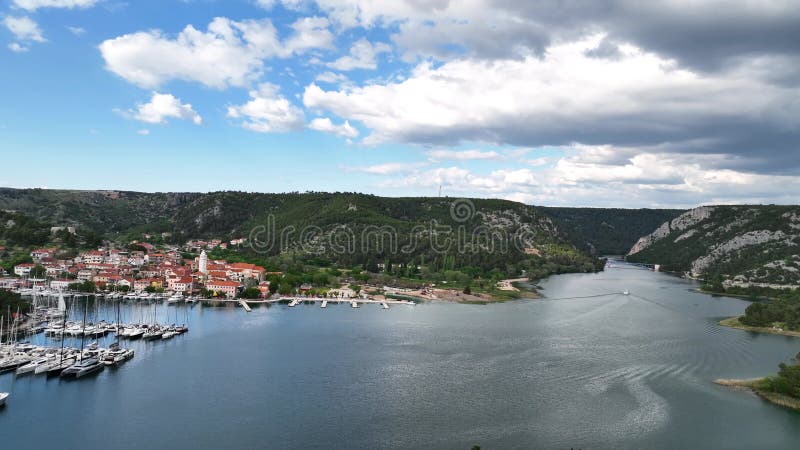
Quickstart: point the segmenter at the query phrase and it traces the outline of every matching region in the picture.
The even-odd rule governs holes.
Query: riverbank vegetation
[[[397,260],[386,258],[377,263],[375,258],[365,258],[362,263],[349,266],[339,264],[332,258],[296,253],[265,256],[245,248],[209,251],[209,258],[255,264],[265,267],[271,291],[286,295],[297,292],[303,286],[312,295],[323,295],[329,290],[350,283],[373,286],[412,290],[431,288],[452,291],[456,301],[471,301],[480,302],[509,300],[522,297],[524,293],[499,289],[498,284],[501,280],[520,277],[524,279],[537,280],[553,274],[581,272],[593,272],[602,270],[604,262],[568,247],[550,248],[547,255],[529,255],[523,260],[496,267],[489,268],[468,264],[469,258],[461,258],[456,255],[436,257],[429,261],[424,258],[412,258]]]
[[[773,297],[768,300],[754,302],[746,308],[744,315],[736,319],[736,323],[729,321],[722,324],[730,326],[749,327],[757,331],[768,330],[767,332],[785,331],[790,332],[795,332],[800,336],[800,291],[795,290],[772,293]]]
[[[775,375],[761,378],[745,380],[733,380],[725,379],[715,380],[715,383],[726,386],[739,387],[749,389],[761,397],[773,403],[800,411],[800,363],[800,352],[795,358],[794,364],[787,364],[783,363],[779,364],[779,372]]]

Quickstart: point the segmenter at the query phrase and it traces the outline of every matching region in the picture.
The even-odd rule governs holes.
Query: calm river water
[[[118,370],[106,370],[94,378],[70,382],[33,376],[0,375],[0,390],[13,393],[6,407],[0,411],[0,448],[120,449],[315,448],[468,448],[476,444],[486,448],[796,448],[800,439],[800,414],[767,403],[751,394],[714,385],[712,379],[753,377],[768,374],[800,351],[800,339],[743,332],[718,326],[717,319],[742,313],[748,303],[737,299],[707,296],[693,292],[694,284],[667,275],[629,268],[611,268],[602,273],[554,276],[542,283],[544,298],[489,305],[422,304],[385,310],[370,306],[354,309],[345,305],[254,308],[251,314],[235,307],[161,306],[158,312],[189,323],[191,331],[168,342],[132,342],[137,356]],[[632,295],[564,299],[626,290]],[[138,319],[144,312],[125,305],[124,316]],[[101,305],[100,316],[111,313],[114,307]]]

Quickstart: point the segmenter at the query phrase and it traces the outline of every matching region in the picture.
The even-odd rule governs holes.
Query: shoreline
[[[743,379],[718,379],[713,381],[715,384],[727,387],[731,387],[736,389],[749,391],[761,398],[773,404],[794,410],[800,411],[800,399],[798,399],[777,393],[763,390],[758,388],[758,384],[767,378],[762,376],[761,378]]]
[[[693,290],[696,292],[713,296],[723,296],[741,299],[751,301],[759,301],[772,300],[775,299],[771,297],[761,296],[755,297],[751,295],[739,294],[733,293],[719,292],[703,290],[702,288],[697,288]]]
[[[795,331],[779,330],[767,327],[755,327],[742,324],[739,321],[739,316],[720,320],[718,323],[719,325],[746,331],[752,332],[786,336],[791,337],[800,337],[800,331]]]
[[[461,290],[455,289],[435,289],[429,294],[407,293],[399,294],[403,297],[413,298],[415,301],[426,302],[438,302],[464,304],[488,304],[501,303],[518,300],[529,300],[543,298],[537,291],[522,290],[514,292],[504,291],[504,293],[513,295],[499,295],[486,292],[477,292],[470,294],[464,294]]]

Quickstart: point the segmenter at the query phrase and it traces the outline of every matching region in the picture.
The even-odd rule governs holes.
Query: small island
[[[734,379],[719,379],[714,381],[714,383],[724,386],[750,390],[760,397],[775,404],[796,410],[800,410],[800,367],[797,363],[790,365],[780,363],[778,375],[759,378],[738,380]],[[800,353],[795,357],[795,361],[800,361]]]

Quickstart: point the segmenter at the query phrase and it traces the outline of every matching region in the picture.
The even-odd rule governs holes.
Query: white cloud
[[[264,71],[264,60],[268,58],[285,58],[315,48],[326,48],[330,46],[332,38],[327,28],[327,20],[323,18],[310,18],[300,19],[292,25],[294,33],[282,42],[274,25],[269,19],[236,21],[223,17],[218,17],[212,20],[205,32],[188,25],[174,39],[157,30],[143,31],[124,35],[102,42],[99,47],[108,69],[131,83],[144,87],[155,88],[167,81],[176,79],[196,82],[218,89],[234,86],[245,87],[262,76]]]
[[[258,132],[285,132],[302,129],[304,125],[305,118],[302,110],[293,104],[279,93],[279,87],[269,83],[262,83],[257,90],[250,91],[251,100],[242,105],[228,107],[227,117],[241,120],[241,126],[247,129]]]
[[[359,134],[358,130],[351,126],[349,122],[347,121],[340,125],[336,125],[328,118],[314,118],[308,126],[311,129],[328,133],[334,134],[341,137],[354,138],[358,136]]]
[[[317,75],[314,80],[318,81],[333,84],[343,83],[349,81],[345,75],[331,72],[327,71]]]
[[[8,44],[8,48],[12,51],[16,53],[21,53],[29,51],[29,48],[23,46],[18,43],[14,42]]]
[[[254,3],[258,6],[264,9],[269,10],[273,8],[277,2],[277,0],[255,0]]]
[[[553,158],[543,157],[538,157],[540,158],[535,158],[524,161],[528,164],[535,167],[543,166],[549,164],[553,162]]]
[[[301,53],[310,49],[328,49],[333,47],[333,35],[328,28],[330,24],[327,18],[321,17],[305,17],[295,21],[291,26],[294,31],[293,35],[285,42],[286,51],[293,53]]]
[[[67,29],[73,34],[77,36],[78,36],[82,35],[86,33],[86,30],[84,28],[80,27],[71,26],[67,26]]]
[[[430,159],[435,161],[446,160],[494,160],[501,159],[502,155],[495,151],[465,150],[449,150],[439,149],[428,151],[427,153]]]
[[[374,173],[406,175],[382,180],[378,187],[406,192],[411,189],[426,191],[443,186],[449,194],[482,197],[501,198],[535,204],[550,205],[628,207],[637,206],[660,207],[690,207],[705,203],[794,203],[793,193],[800,189],[800,176],[793,175],[783,176],[761,175],[752,172],[713,168],[726,155],[685,155],[650,153],[630,148],[617,150],[631,156],[623,161],[604,159],[598,155],[615,150],[607,147],[576,146],[568,156],[540,158],[548,166],[535,169],[503,169],[482,173],[455,166],[419,170],[424,164],[402,163],[403,171],[391,171],[392,164],[375,166]]]
[[[13,0],[14,5],[20,8],[30,11],[34,11],[41,8],[59,8],[64,9],[87,8],[91,7],[103,0]]]
[[[693,138],[692,133],[712,133],[700,124],[711,122],[719,124],[771,120],[779,110],[782,118],[800,124],[800,103],[796,102],[797,92],[791,87],[770,85],[758,79],[699,74],[677,68],[673,62],[629,46],[616,61],[585,56],[585,50],[594,47],[601,35],[577,42],[558,44],[549,48],[545,57],[486,62],[468,59],[449,62],[437,67],[427,64],[417,66],[410,77],[402,82],[372,83],[362,87],[325,91],[313,83],[305,88],[304,101],[306,106],[329,111],[338,116],[361,122],[374,132],[365,142],[372,143],[395,141],[433,144],[477,141],[524,146],[563,145],[575,141],[623,142],[635,139],[655,143]]]
[[[3,19],[3,23],[8,30],[19,40],[26,41],[45,42],[46,40],[43,36],[42,32],[37,23],[28,17],[18,17],[8,16]]]
[[[137,134],[145,136],[150,134],[150,131],[147,129],[141,129],[137,131]]]
[[[168,118],[172,118],[192,121],[196,125],[202,124],[202,117],[193,109],[191,104],[184,104],[177,98],[170,94],[162,94],[154,91],[149,102],[137,105],[135,110],[126,112],[125,115],[137,120],[148,123],[158,124],[162,124],[166,123]]]
[[[425,163],[386,163],[382,164],[379,164],[367,166],[355,167],[345,167],[345,170],[372,174],[377,175],[393,175],[407,173],[425,165]]]
[[[372,70],[376,69],[377,65],[376,57],[382,53],[386,53],[391,51],[391,47],[387,44],[380,42],[373,45],[366,38],[361,38],[352,45],[349,55],[344,56],[326,65],[338,70],[347,71],[355,69],[368,69]]]

